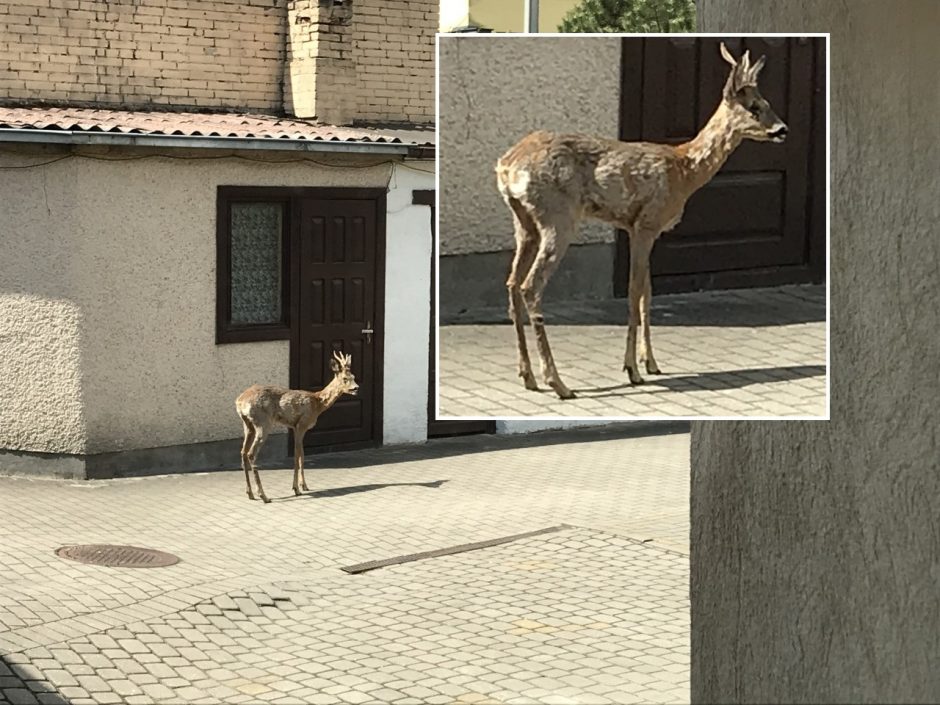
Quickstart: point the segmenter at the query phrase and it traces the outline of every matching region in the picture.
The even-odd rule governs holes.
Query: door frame
[[[701,290],[811,283],[818,284],[826,280],[828,268],[825,215],[828,192],[826,177],[827,142],[826,135],[826,58],[827,42],[825,37],[811,36],[806,38],[813,43],[811,76],[812,82],[812,97],[809,113],[811,130],[806,177],[806,235],[804,243],[804,258],[803,263],[736,270],[651,276],[657,293],[675,293]],[[625,141],[642,140],[646,38],[622,38],[621,43],[621,90],[619,108],[619,139]],[[615,236],[614,274],[613,289],[615,297],[627,297],[629,270],[629,237],[625,230],[617,229]],[[824,194],[816,194],[818,188],[823,188]]]
[[[496,433],[496,421],[476,420],[440,420],[436,418],[436,406],[435,402],[437,359],[437,322],[436,318],[437,286],[436,278],[437,270],[438,242],[436,231],[436,190],[413,190],[412,195],[412,205],[428,205],[431,210],[431,231],[430,294],[428,378],[427,437],[431,438],[475,434]]]
[[[300,259],[301,217],[301,202],[306,199],[327,200],[359,200],[374,201],[376,210],[375,289],[375,318],[373,322],[373,377],[374,381],[373,436],[371,440],[316,446],[316,453],[377,447],[382,445],[384,430],[384,338],[385,306],[386,252],[387,231],[386,226],[386,190],[382,188],[338,187],[296,187],[282,188],[272,187],[272,192],[288,193],[291,198],[290,204],[291,230],[290,240],[292,256],[290,263],[290,306],[289,383],[291,388],[298,388],[301,362],[299,345],[300,329],[301,263]],[[288,435],[288,453],[293,456],[293,440],[291,431]]]

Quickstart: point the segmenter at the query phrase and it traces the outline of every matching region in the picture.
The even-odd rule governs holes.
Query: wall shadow
[[[718,391],[740,389],[751,385],[782,382],[823,376],[827,373],[825,365],[801,365],[788,367],[754,368],[715,372],[705,372],[691,375],[673,376],[645,375],[646,384],[634,386],[627,382],[615,386],[573,389],[574,392],[588,398],[621,397],[636,395],[650,395],[697,391]]]
[[[513,434],[479,434],[432,439],[422,444],[394,446],[306,455],[304,462],[305,470],[314,472],[318,469],[351,469],[426,460],[430,461],[471,454],[576,443],[688,433],[690,427],[688,421],[618,421],[601,425]],[[283,459],[258,462],[259,469],[288,469],[292,467],[291,459]]]
[[[695,326],[702,327],[762,327],[817,322],[824,322],[826,318],[825,286],[815,285],[774,289],[729,290],[653,296],[651,307],[651,319],[653,327]],[[628,301],[624,298],[580,301],[545,301],[546,322],[548,326],[595,325],[611,325],[626,326],[628,321]],[[440,325],[498,325],[510,323],[506,305],[461,311],[441,319]]]
[[[0,654],[0,703],[24,703],[50,705],[68,705],[72,702],[70,698],[61,693],[55,685],[45,678],[43,672],[21,653]]]

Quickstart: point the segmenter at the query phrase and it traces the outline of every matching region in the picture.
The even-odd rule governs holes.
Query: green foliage
[[[569,33],[608,33],[671,32],[678,33],[695,31],[695,9],[694,0],[583,0],[563,18],[559,31]]]

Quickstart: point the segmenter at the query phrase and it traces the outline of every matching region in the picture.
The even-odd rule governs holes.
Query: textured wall
[[[83,0],[79,2],[51,2],[47,0],[19,0],[0,4],[0,65],[7,69],[0,79],[0,96],[5,99],[86,102],[148,106],[186,106],[279,110],[281,106],[281,80],[284,56],[284,1],[260,0],[195,0],[183,3],[173,0]]]
[[[405,121],[417,123],[433,123],[435,115],[434,78],[434,45],[438,22],[438,0],[354,0],[354,35],[358,107],[356,116],[365,121]]]
[[[19,0],[14,3],[0,3],[0,67],[0,101],[18,103],[41,101],[165,108],[234,109],[279,113],[283,108],[309,118],[314,82],[328,94],[342,93],[342,110],[321,97],[317,116],[349,115],[349,120],[430,123],[434,121],[434,36],[439,21],[437,0],[355,0],[351,27],[332,30],[315,22],[319,14],[316,0],[293,1],[281,0],[89,0],[51,3],[47,0]],[[312,69],[311,51],[324,57],[318,70]],[[289,52],[299,60],[285,76]],[[288,53],[288,13],[294,45]]]
[[[0,379],[13,404],[0,404],[0,447],[38,451],[100,452],[228,439],[242,433],[232,402],[239,392],[254,381],[286,385],[289,375],[287,341],[215,345],[215,210],[217,185],[385,186],[390,166],[351,169],[322,167],[311,163],[271,165],[254,161],[157,158],[118,162],[71,158],[34,169],[0,170],[0,238],[5,252],[0,261]],[[3,165],[34,163],[50,159],[2,154]]]
[[[494,171],[496,160],[521,137],[535,129],[586,132],[602,136],[617,137],[619,120],[620,40],[615,38],[519,38],[481,35],[477,36],[440,36],[439,84],[440,88],[440,247],[443,255],[508,250],[514,247],[512,219],[497,190]],[[608,226],[585,224],[578,242],[613,242],[613,230]]]
[[[432,245],[431,215],[429,206],[413,205],[413,190],[434,190],[435,178],[431,163],[411,162],[406,166],[396,167],[387,199],[387,229],[385,304],[383,441],[387,444],[423,442],[427,440],[428,371],[430,316],[429,294]]]
[[[940,200],[937,196],[937,166],[940,162],[940,86],[935,75],[940,58],[940,4],[931,0],[833,2],[829,0],[700,0],[699,17],[704,31],[832,31],[832,104],[831,285],[832,401],[830,422],[694,423],[692,447],[692,688],[693,702],[940,702],[940,526],[936,501],[940,494],[940,436],[936,412],[940,391],[937,337],[940,326]]]

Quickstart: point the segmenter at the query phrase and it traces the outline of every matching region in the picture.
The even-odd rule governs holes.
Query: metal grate
[[[122,545],[93,544],[95,545],[71,545],[61,547],[55,550],[55,554],[59,557],[88,564],[111,567],[143,568],[166,567],[180,562],[179,557],[168,553],[152,549]]]

